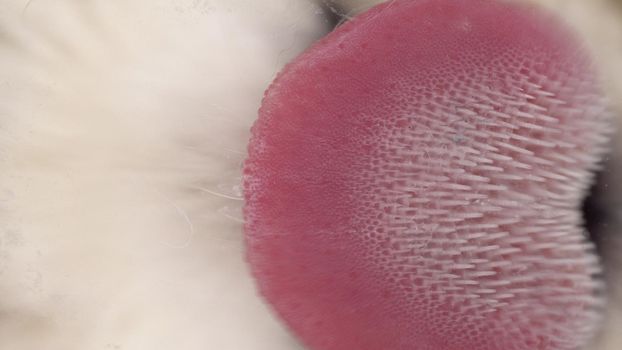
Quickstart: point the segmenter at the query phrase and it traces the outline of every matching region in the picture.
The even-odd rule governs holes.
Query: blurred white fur
[[[238,180],[249,127],[253,121],[264,89],[281,66],[327,30],[317,6],[301,0],[170,1],[138,0],[124,1],[42,0],[26,1],[3,0],[0,9],[0,216],[0,349],[66,350],[79,349],[198,349],[273,350],[294,348],[293,343],[256,296],[242,257]]]
[[[280,67],[329,29],[319,7],[306,0],[37,0],[29,1],[1,0],[0,15],[0,221],[0,350],[84,350],[109,349],[132,350],[291,350],[300,349],[256,295],[242,256],[239,172],[248,133],[265,89]],[[621,68],[611,62],[612,40],[622,38],[620,19],[600,1],[550,0],[551,4],[595,39],[592,43],[607,72]],[[610,339],[600,349],[620,349]],[[350,10],[363,5],[350,1]],[[612,91],[622,94],[615,82]]]

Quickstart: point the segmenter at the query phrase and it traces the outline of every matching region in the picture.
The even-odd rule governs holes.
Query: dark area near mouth
[[[606,233],[608,230],[609,215],[605,204],[601,199],[603,193],[606,189],[605,182],[606,175],[605,177],[606,168],[596,174],[595,181],[583,203],[582,208],[583,215],[585,222],[585,226],[588,232],[589,239],[594,243],[599,256],[603,256],[603,245],[606,241]]]
[[[330,31],[334,29],[343,22],[344,18],[343,14],[344,12],[342,8],[336,5],[330,1],[324,0],[319,3],[323,11],[325,16],[325,20]]]
[[[617,180],[620,173],[620,160],[612,154],[605,158],[602,170],[596,174],[595,181],[583,203],[582,210],[585,223],[585,227],[588,232],[588,238],[594,243],[596,252],[601,260],[603,268],[603,275],[598,277],[603,277],[607,285],[607,294],[612,295],[618,294],[618,291],[611,290],[613,286],[618,285],[617,281],[621,278],[619,273],[622,263],[619,252],[622,247],[622,240],[618,236],[622,221],[619,215],[621,211],[617,209],[622,205],[619,198],[620,185]]]

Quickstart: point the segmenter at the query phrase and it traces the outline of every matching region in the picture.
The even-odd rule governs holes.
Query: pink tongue
[[[605,142],[605,110],[588,59],[572,35],[554,19],[532,8],[485,0],[396,0],[377,7],[339,28],[289,65],[269,88],[253,131],[244,172],[247,256],[262,294],[300,339],[314,350],[573,350],[588,339],[596,322],[597,284],[592,277],[599,267],[582,234],[579,206]]]

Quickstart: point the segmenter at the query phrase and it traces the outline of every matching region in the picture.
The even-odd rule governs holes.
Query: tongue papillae
[[[267,91],[251,138],[244,173],[247,257],[261,294],[302,342],[314,350],[575,350],[591,336],[598,320],[598,262],[584,236],[580,206],[607,140],[606,107],[589,59],[574,35],[562,23],[534,7],[484,0],[397,0],[380,5],[344,24],[286,67]]]

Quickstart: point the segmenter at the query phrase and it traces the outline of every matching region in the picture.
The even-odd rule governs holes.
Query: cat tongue
[[[574,36],[557,20],[533,7],[483,0],[397,0],[380,5],[341,26],[285,68],[268,90],[252,133],[244,173],[246,254],[260,291],[279,316],[311,350],[575,350],[590,337],[597,322],[598,262],[582,232],[580,206],[606,142],[606,110],[589,59]]]

